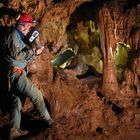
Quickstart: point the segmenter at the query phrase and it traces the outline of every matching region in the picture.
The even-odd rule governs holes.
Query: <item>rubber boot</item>
[[[28,134],[28,131],[18,129],[14,128],[11,128],[9,134],[9,140],[13,140],[19,137],[24,136]]]
[[[45,123],[48,127],[53,128],[55,125],[55,121],[51,118],[48,120],[44,120]]]

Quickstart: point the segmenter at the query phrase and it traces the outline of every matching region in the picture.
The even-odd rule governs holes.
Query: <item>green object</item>
[[[123,74],[128,62],[128,57],[130,49],[130,46],[124,43],[120,42],[117,44],[116,52],[114,58],[114,60],[116,67],[118,79],[118,81],[122,81],[123,79]]]
[[[129,49],[130,50],[126,45],[119,43],[116,49],[115,59],[115,63],[118,67],[119,64],[122,68],[125,68],[128,60]]]
[[[60,54],[53,60],[52,61],[53,66],[61,66],[62,65],[74,56],[75,56],[75,54],[74,50],[73,50],[70,48],[67,49],[63,52]]]
[[[102,73],[103,71],[103,66],[102,55],[99,48],[97,47],[93,47],[90,52],[91,53],[85,54],[83,56],[83,60],[85,64],[89,65],[94,67],[98,73]]]

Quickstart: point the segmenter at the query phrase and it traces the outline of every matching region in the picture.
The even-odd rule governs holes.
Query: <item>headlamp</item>
[[[28,43],[32,43],[39,35],[39,32],[37,28],[33,27],[32,27],[30,31],[26,36],[26,39]]]
[[[36,30],[34,30],[31,35],[29,39],[29,42],[33,42],[33,40],[39,36],[39,32]]]

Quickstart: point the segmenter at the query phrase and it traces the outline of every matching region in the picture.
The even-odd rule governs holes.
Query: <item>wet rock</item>
[[[140,72],[139,54],[133,52],[138,52],[140,43],[139,16],[140,7],[137,2],[122,0],[124,1],[99,1],[93,1],[92,3],[88,2],[93,0],[71,0],[73,1],[65,0],[58,1],[48,0],[46,1],[42,0],[28,1],[30,0],[18,1],[12,0],[10,1],[3,2],[6,8],[11,8],[18,13],[20,11],[26,11],[32,14],[38,20],[40,28],[40,36],[42,43],[46,45],[42,56],[39,56],[35,67],[36,73],[31,77],[33,81],[41,90],[43,92],[44,98],[48,99],[51,113],[56,119],[66,113],[66,117],[61,119],[61,121],[55,129],[51,130],[47,136],[45,136],[47,130],[41,130],[40,134],[36,133],[31,139],[42,139],[46,138],[55,140],[60,139],[74,140],[78,139],[82,140],[101,139],[109,140],[107,139],[139,139],[139,131],[134,130],[139,128],[139,107],[140,105],[139,100],[130,103],[131,98],[135,99],[140,94],[139,91],[140,80],[139,76]],[[56,54],[64,47],[66,28],[69,24],[83,20],[89,20],[91,17],[100,27],[102,34],[103,58],[105,67],[103,81],[105,92],[95,92],[100,87],[93,89],[92,86],[89,88],[78,79],[76,77],[77,74],[83,74],[87,69],[82,66],[81,66],[75,70],[65,70],[67,78],[66,77],[63,81],[59,74],[56,74],[55,79],[53,76],[53,69],[51,61]],[[112,56],[116,48],[116,43],[121,41],[129,44],[132,49],[131,55],[129,56],[128,69],[125,71],[123,84],[118,86],[115,70],[114,71]],[[13,24],[12,17],[8,11],[8,15],[1,15],[0,22],[0,26],[10,25]],[[70,19],[78,7],[79,15],[74,16],[72,23]],[[8,120],[3,121],[4,117],[0,117],[0,124],[6,124]],[[27,102],[27,107],[24,112],[25,114],[31,106],[29,102]],[[112,96],[115,101],[108,98],[108,96]],[[34,125],[27,128],[35,127],[36,123]],[[106,129],[107,135],[103,134]],[[123,116],[118,117],[119,113]],[[94,83],[99,82],[97,79]],[[122,91],[118,89],[122,87]],[[3,8],[3,3],[0,7]],[[46,46],[50,46],[50,49]],[[100,17],[99,15],[100,10]]]

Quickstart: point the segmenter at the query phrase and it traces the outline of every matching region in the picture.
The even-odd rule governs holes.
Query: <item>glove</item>
[[[44,46],[43,46],[39,48],[35,48],[35,55],[37,56],[41,54],[44,49]]]
[[[39,38],[38,36],[35,40],[35,45],[36,49],[41,48],[43,47],[40,42]]]

